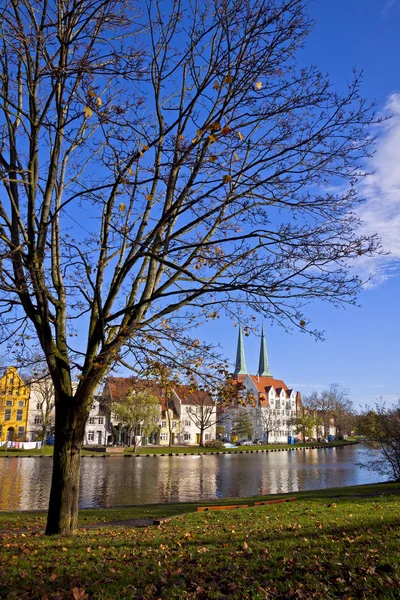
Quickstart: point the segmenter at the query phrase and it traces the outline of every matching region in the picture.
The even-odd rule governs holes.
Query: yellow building
[[[0,379],[0,442],[11,441],[24,441],[26,438],[27,418],[28,414],[29,389],[19,375],[17,367],[7,367],[4,374]]]

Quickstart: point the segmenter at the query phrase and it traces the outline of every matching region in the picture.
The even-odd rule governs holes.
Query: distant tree
[[[336,383],[331,383],[328,388],[319,392],[315,391],[308,396],[305,396],[302,403],[304,408],[315,417],[315,425],[317,433],[317,437],[327,437],[331,425],[333,424],[336,430],[336,435],[340,437],[351,432],[353,425],[353,408],[352,403],[349,397],[349,391],[340,384]]]
[[[269,442],[269,437],[271,433],[278,430],[281,426],[280,418],[276,418],[275,411],[269,407],[264,407],[260,409],[260,420],[263,433],[267,443]]]
[[[25,367],[22,373],[22,377],[31,390],[31,395],[30,402],[35,401],[37,405],[33,408],[39,413],[42,432],[43,445],[46,445],[46,436],[54,430],[55,420],[55,394],[54,385],[48,369],[48,367],[43,355],[35,351],[32,354],[29,362]]]
[[[317,425],[317,418],[313,412],[309,412],[303,408],[291,421],[291,423],[294,428],[296,433],[300,435],[304,442],[307,438],[312,438]]]
[[[47,434],[51,433],[54,428],[55,420],[55,401],[54,386],[52,380],[48,374],[44,379],[40,379],[32,383],[31,392],[35,389],[35,397],[38,407],[37,407],[40,412],[41,419],[42,435],[43,445],[45,445]]]
[[[336,436],[340,439],[351,433],[354,427],[354,415],[353,404],[349,396],[349,390],[345,388],[338,383],[332,383],[325,393],[328,406],[328,413],[334,420],[336,431]]]
[[[194,389],[188,392],[183,391],[177,390],[178,395],[185,394],[185,392],[190,399],[190,405],[186,405],[186,413],[195,426],[199,429],[199,446],[204,447],[204,435],[205,431],[216,425],[217,421],[220,420],[217,416],[217,403],[208,390],[200,389]]]
[[[383,404],[377,404],[375,410],[368,409],[357,417],[357,433],[362,436],[369,449],[369,458],[368,462],[361,465],[382,475],[387,475],[396,481],[400,481],[400,401],[393,409],[387,409]]]
[[[246,438],[251,438],[254,428],[253,423],[247,411],[242,408],[238,408],[237,412],[233,419],[232,424],[232,434],[236,436],[240,439]]]
[[[127,427],[128,439],[128,444],[133,446],[135,452],[138,443],[137,439],[139,435],[147,436],[157,430],[160,413],[160,404],[158,398],[146,391],[138,391],[132,390],[129,394],[118,402],[113,403],[111,407],[112,412],[120,422],[122,426]]]

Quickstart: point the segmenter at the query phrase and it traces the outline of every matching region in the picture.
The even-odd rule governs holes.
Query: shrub
[[[224,448],[224,442],[221,440],[209,440],[205,442],[204,446],[208,448],[213,448],[220,449]]]

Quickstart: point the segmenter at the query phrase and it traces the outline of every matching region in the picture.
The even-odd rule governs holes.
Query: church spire
[[[239,327],[239,331],[237,348],[236,361],[235,369],[234,374],[235,376],[240,375],[244,375],[248,373],[246,367],[245,356],[242,335],[242,330],[240,325]]]
[[[258,376],[267,376],[272,377],[272,375],[269,368],[267,350],[266,343],[263,325],[262,328],[261,338],[260,351],[259,361]]]

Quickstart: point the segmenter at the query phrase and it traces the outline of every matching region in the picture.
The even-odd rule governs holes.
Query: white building
[[[95,445],[96,446],[104,446],[112,443],[112,435],[110,417],[110,412],[109,408],[105,406],[100,397],[96,396],[93,402],[85,428],[84,441],[85,446]]]
[[[27,441],[35,441],[38,439],[42,439],[43,435],[49,435],[53,433],[55,420],[55,405],[54,388],[50,377],[31,383],[28,407],[27,426]]]
[[[297,408],[301,402],[300,393],[291,389],[281,380],[275,379],[272,375],[269,368],[265,337],[262,329],[258,374],[254,375],[247,373],[241,328],[239,334],[235,369],[234,376],[241,389],[239,397],[234,399],[229,405],[220,409],[224,415],[222,423],[225,428],[225,435],[229,438],[233,438],[233,425],[240,411],[246,411],[253,425],[253,431],[251,439],[259,439],[269,443],[287,443],[289,437],[296,436],[293,421],[297,413]]]
[[[54,387],[50,378],[46,378],[31,384],[28,408],[27,425],[27,441],[34,441],[38,439],[42,439],[43,435],[51,435],[54,433],[55,417],[55,400]],[[85,428],[84,441],[84,445],[105,445],[111,442],[110,417],[109,412],[101,403],[101,398],[95,397]],[[78,384],[77,382],[72,383],[74,391]]]

